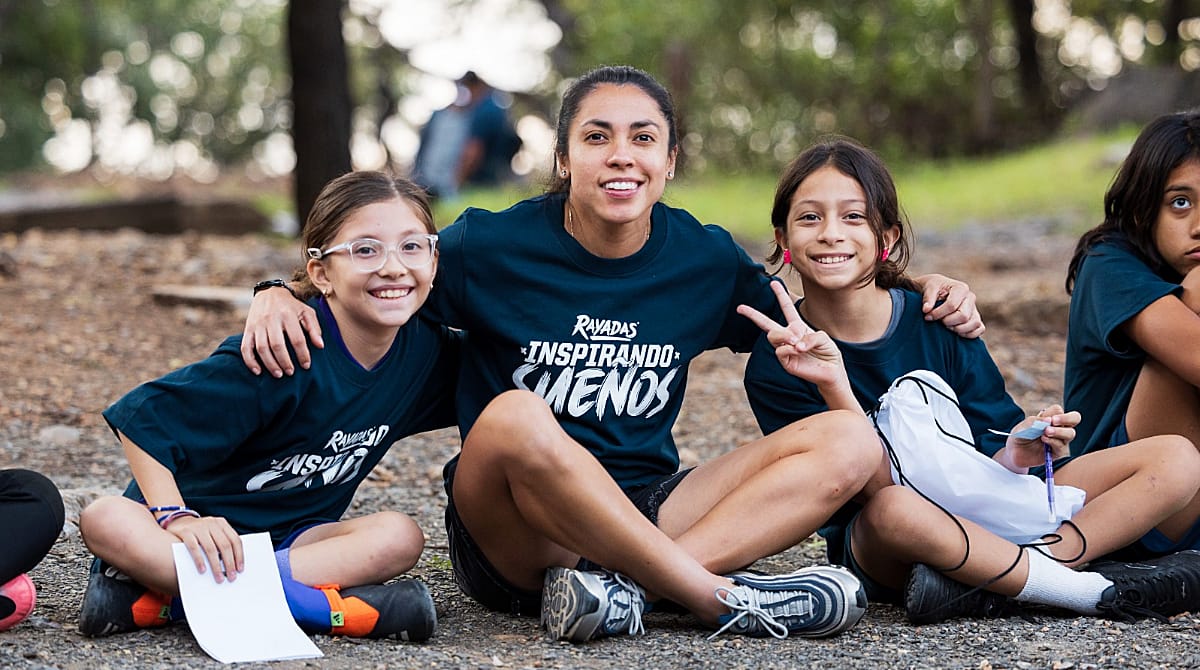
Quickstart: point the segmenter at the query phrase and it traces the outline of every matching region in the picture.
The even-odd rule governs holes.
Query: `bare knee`
[[[820,456],[822,475],[827,484],[836,490],[852,495],[858,492],[879,467],[881,456],[881,450],[876,433],[870,423],[860,414],[842,410],[836,410],[814,416],[808,421],[793,425],[800,433],[800,439],[807,442],[806,450]]]
[[[124,543],[119,539],[126,535],[125,531],[132,501],[119,496],[103,496],[93,501],[81,511],[79,524],[80,532],[85,544],[93,554],[103,557],[109,556],[118,547]]]
[[[1156,489],[1163,495],[1169,495],[1177,498],[1184,502],[1190,501],[1200,488],[1200,453],[1188,438],[1177,435],[1162,435],[1144,439],[1153,446],[1154,480]]]
[[[556,422],[549,407],[543,399],[533,392],[521,390],[511,390],[500,394],[487,404],[473,425],[471,432],[479,430],[498,431],[516,431],[519,435],[529,431],[535,431],[548,420]]]
[[[376,552],[375,558],[382,571],[398,575],[408,571],[418,563],[424,547],[425,536],[416,522],[406,515],[391,510],[372,515],[372,526],[370,531],[375,540]]]
[[[562,451],[564,447],[575,444],[564,432],[546,402],[539,396],[529,391],[512,390],[501,394],[490,402],[472,427],[464,442],[460,464],[472,462],[485,468],[502,467],[525,473],[544,468],[555,468],[565,464]]]

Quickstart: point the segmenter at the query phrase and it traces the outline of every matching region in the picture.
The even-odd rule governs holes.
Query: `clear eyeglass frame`
[[[322,250],[314,247],[306,249],[310,259],[318,260],[340,251],[346,251],[354,268],[362,272],[375,272],[385,267],[389,253],[394,253],[403,266],[411,270],[422,268],[429,265],[434,257],[438,239],[437,234],[421,234],[408,237],[394,245],[388,245],[374,238],[361,238],[345,242]]]

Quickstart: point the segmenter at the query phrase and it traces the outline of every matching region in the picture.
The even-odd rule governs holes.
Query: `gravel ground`
[[[0,636],[0,668],[165,668],[214,666],[183,625],[100,639],[83,638],[75,629],[89,558],[73,524],[80,507],[100,493],[119,491],[129,476],[118,447],[98,414],[105,406],[138,383],[205,355],[227,334],[242,330],[243,311],[164,305],[152,299],[151,290],[169,283],[247,287],[260,278],[285,275],[297,257],[293,242],[257,237],[155,236],[125,229],[114,233],[34,232],[0,237],[0,467],[19,466],[42,470],[64,491],[70,517],[58,544],[32,575],[40,591],[37,609],[27,621]],[[441,520],[440,466],[458,448],[455,431],[441,431],[407,439],[392,450],[360,490],[351,513],[393,508],[415,516],[428,535],[427,550],[415,573],[431,586],[439,611],[439,632],[423,645],[317,637],[324,659],[270,664],[274,667],[625,668],[686,667],[1129,668],[1200,667],[1200,616],[1182,615],[1168,623],[1142,622],[1133,625],[1046,612],[1031,617],[912,627],[895,607],[873,606],[859,626],[834,639],[777,641],[724,637],[711,642],[687,615],[650,614],[645,637],[573,645],[545,640],[534,620],[491,614],[460,596],[452,582]],[[1006,228],[974,225],[952,235],[927,235],[921,239],[922,270],[934,268],[971,282],[989,324],[987,340],[1019,403],[1030,409],[1060,398],[1065,305],[1061,282],[1073,240],[1050,222],[1033,221]],[[695,364],[684,411],[676,430],[685,463],[697,463],[758,435],[741,388],[742,356],[712,351]],[[815,539],[758,565],[771,572],[820,562],[823,549]],[[750,244],[750,253],[761,254],[762,244]]]

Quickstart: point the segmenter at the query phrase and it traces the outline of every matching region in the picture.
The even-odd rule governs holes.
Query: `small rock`
[[[66,447],[74,445],[79,442],[81,435],[81,431],[73,427],[62,425],[54,425],[45,428],[40,431],[38,435],[39,441],[47,446],[60,447]]]

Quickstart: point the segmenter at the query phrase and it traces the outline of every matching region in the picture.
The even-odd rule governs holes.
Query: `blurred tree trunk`
[[[677,138],[681,144],[688,130],[686,121],[690,108],[692,85],[693,61],[687,44],[679,40],[672,40],[665,46],[664,59],[668,89],[675,105],[675,115]],[[676,173],[680,175],[686,166],[686,156],[681,149],[677,155]]]
[[[1023,99],[1030,119],[1036,123],[1048,122],[1051,112],[1051,107],[1048,89],[1044,81],[1039,59],[1038,46],[1038,36],[1033,24],[1033,20],[1035,0],[1008,0],[1011,23],[1017,38],[1018,66],[1018,76]]]
[[[977,14],[968,18],[974,40],[976,44],[979,65],[975,82],[975,100],[973,108],[973,134],[975,151],[985,151],[993,149],[996,143],[995,112],[995,94],[993,90],[995,75],[995,67],[991,59],[994,6],[993,0],[978,0],[975,4]],[[969,7],[965,7],[965,11],[970,11]]]
[[[291,0],[288,10],[288,48],[291,65],[293,114],[292,137],[297,160],[294,171],[296,215],[302,227],[321,188],[331,179],[351,170],[350,143],[352,105],[349,93],[347,55],[342,33],[342,0]]]
[[[549,54],[553,69],[562,75],[574,77],[583,73],[576,71],[575,57],[577,44],[575,33],[576,15],[560,0],[540,0],[547,13],[549,19],[559,26],[562,32],[562,39],[551,49]]]
[[[1188,0],[1165,0],[1163,8],[1162,19],[1164,34],[1164,42],[1160,49],[1160,56],[1159,61],[1165,65],[1169,65],[1176,68],[1180,67],[1179,59],[1183,51],[1183,45],[1179,30],[1181,24],[1188,16]]]

